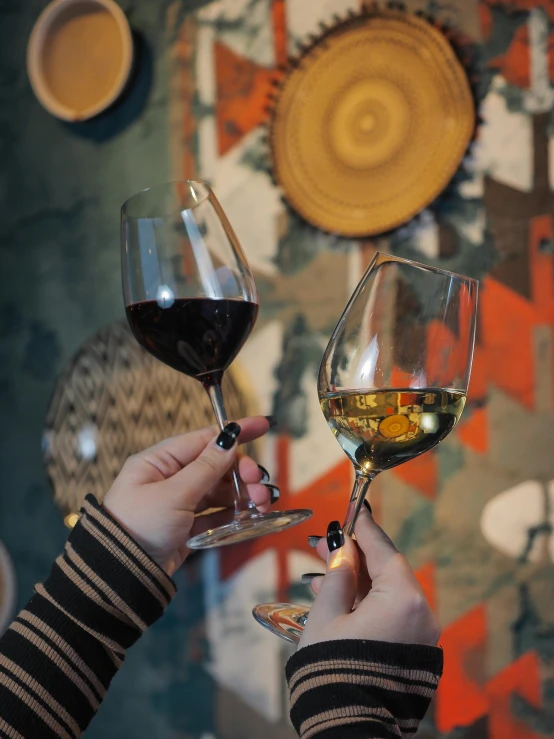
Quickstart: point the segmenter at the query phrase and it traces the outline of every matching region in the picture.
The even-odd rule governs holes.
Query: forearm
[[[80,520],[70,536],[63,554],[57,559],[47,580],[36,587],[36,593],[0,640],[0,736],[29,739],[56,737],[72,738],[80,736],[91,720],[103,699],[113,677],[122,664],[126,650],[135,643],[145,629],[161,616],[175,592],[174,584],[165,574],[107,514],[89,496]]]
[[[345,640],[320,643],[301,649],[289,660],[286,670],[290,693],[291,719],[301,739],[366,739],[412,737],[426,712],[442,673],[442,652],[439,648],[355,640]]]

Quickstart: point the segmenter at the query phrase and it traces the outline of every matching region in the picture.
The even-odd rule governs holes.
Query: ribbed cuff
[[[310,645],[299,650],[289,658],[286,667],[286,677],[289,682],[296,671],[313,663],[330,660],[352,660],[378,663],[411,671],[423,671],[441,677],[443,669],[443,652],[441,648],[424,645],[402,644],[368,640],[333,640]]]
[[[81,513],[97,511],[97,519],[118,541],[123,548],[127,550],[129,554],[136,558],[142,567],[148,572],[150,577],[156,582],[166,596],[168,605],[177,592],[177,587],[175,583],[167,574],[109,513],[96,499],[92,494],[87,494]]]
[[[290,658],[286,666],[286,675],[290,692],[291,720],[300,737],[307,739],[360,739],[367,736],[387,738],[413,734],[426,712],[436,689],[443,667],[442,649],[430,646],[398,644],[360,640],[337,640],[315,644],[301,649]]]
[[[63,553],[56,561],[47,582],[37,586],[37,592],[66,613],[69,617],[119,655],[134,644],[147,627],[161,617],[176,591],[175,584],[132,538],[99,504],[90,494],[85,500],[79,521],[71,532]]]

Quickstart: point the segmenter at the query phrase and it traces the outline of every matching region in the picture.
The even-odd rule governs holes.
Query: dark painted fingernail
[[[364,498],[363,505],[366,507],[370,514],[372,514],[372,509],[370,504],[368,500]]]
[[[217,438],[216,443],[218,446],[224,450],[230,450],[236,442],[241,432],[241,428],[236,422],[231,422],[224,427]]]
[[[308,544],[310,548],[316,548],[319,542],[323,537],[321,536],[309,536],[308,539]]]
[[[266,483],[264,482],[269,482],[270,478],[270,474],[269,473],[262,465],[258,464],[258,467],[262,474],[261,482]]]
[[[301,576],[301,580],[302,584],[311,584],[314,578],[322,576],[324,576],[324,573],[306,573]]]
[[[268,415],[270,416],[265,416],[265,417],[269,424],[269,429],[273,429],[277,427],[277,423],[273,415]]]
[[[329,524],[327,531],[327,540],[328,548],[330,552],[334,551],[340,548],[344,545],[344,536],[343,531],[339,522],[338,521],[334,521]]]
[[[266,488],[269,490],[270,494],[270,501],[272,505],[274,503],[279,499],[280,495],[280,490],[277,486],[266,484]]]

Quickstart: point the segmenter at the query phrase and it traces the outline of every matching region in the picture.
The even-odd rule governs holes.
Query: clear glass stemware
[[[135,195],[123,205],[121,226],[123,287],[127,318],[136,340],[156,358],[177,370],[200,381],[210,398],[217,422],[221,429],[227,421],[221,386],[223,374],[235,358],[250,334],[258,315],[258,297],[253,276],[235,233],[210,187],[204,182],[182,181],[158,186]],[[308,510],[276,511],[258,514],[235,467],[233,473],[235,496],[234,516],[231,521],[198,534],[186,543],[189,548],[198,549],[226,545],[282,530],[305,520],[313,513]]]

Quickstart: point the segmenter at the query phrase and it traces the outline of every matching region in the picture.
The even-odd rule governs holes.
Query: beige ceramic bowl
[[[131,70],[133,58],[132,36],[128,22],[121,8],[112,0],[54,0],[40,15],[34,27],[28,45],[27,64],[30,81],[35,94],[43,106],[56,117],[71,122],[82,121],[92,118],[108,108],[119,96],[127,83]]]

